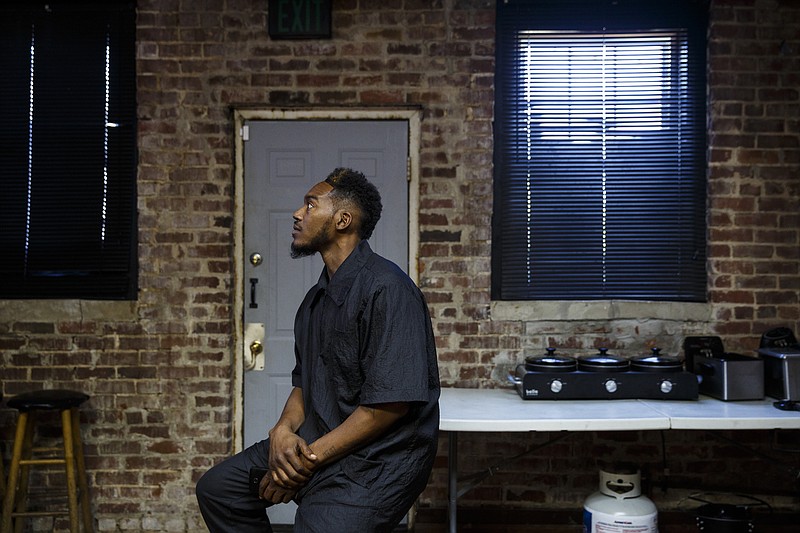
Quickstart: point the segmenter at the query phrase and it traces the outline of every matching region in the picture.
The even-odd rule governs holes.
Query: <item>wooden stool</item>
[[[19,410],[12,457],[9,469],[6,491],[3,500],[1,533],[11,533],[14,520],[16,533],[22,532],[23,517],[59,515],[69,515],[71,533],[76,533],[80,531],[78,499],[81,503],[84,531],[93,532],[93,523],[88,496],[88,489],[80,430],[78,407],[90,398],[85,393],[68,390],[46,390],[20,394],[7,401],[8,406]],[[68,511],[47,511],[27,512],[28,490],[30,467],[42,465],[64,465],[67,483]],[[60,412],[63,448],[33,448],[35,418],[39,411],[56,411]],[[40,456],[44,452],[48,452],[48,456]]]

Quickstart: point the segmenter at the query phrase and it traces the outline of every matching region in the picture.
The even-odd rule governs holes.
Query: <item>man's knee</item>
[[[225,479],[225,463],[223,462],[213,467],[204,473],[197,482],[195,488],[195,494],[201,506],[219,498],[227,491],[229,484]]]

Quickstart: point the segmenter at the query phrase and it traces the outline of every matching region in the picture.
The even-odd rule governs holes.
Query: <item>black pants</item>
[[[374,489],[380,475],[382,465],[357,461],[353,458],[347,458],[316,473],[310,485],[301,490],[297,497],[298,509],[295,518],[294,533],[368,533],[391,532],[400,522],[424,487],[426,476],[416,486],[402,488],[389,498],[376,501]],[[250,467],[268,467],[269,441],[265,439],[213,467],[202,476],[195,487],[201,513],[211,533],[271,533],[272,529],[266,514],[266,508],[273,504],[250,495],[248,486]]]
[[[269,441],[265,440],[254,445],[208,470],[197,482],[196,493],[201,513],[211,533],[271,533],[272,529],[266,514],[266,508],[273,504],[250,495],[249,489],[249,471],[251,467],[267,468],[269,453]]]

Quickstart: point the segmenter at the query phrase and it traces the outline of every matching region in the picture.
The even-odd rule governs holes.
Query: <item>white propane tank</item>
[[[657,516],[657,509],[653,501],[641,494],[641,471],[607,472],[600,469],[600,490],[590,495],[584,502],[583,521],[583,533],[658,533]]]

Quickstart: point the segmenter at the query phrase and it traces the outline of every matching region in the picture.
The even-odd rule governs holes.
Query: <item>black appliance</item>
[[[767,331],[762,335],[758,352],[764,361],[765,394],[780,400],[796,402],[800,401],[800,345],[790,328],[780,327]]]
[[[676,357],[660,355],[657,347],[649,355],[628,359],[610,354],[602,347],[597,354],[575,358],[557,354],[554,348],[548,348],[545,355],[527,357],[524,363],[517,366],[514,374],[510,378],[521,398],[526,400],[623,399],[651,399],[694,400],[698,399],[698,382],[695,375],[684,370],[682,360]]]
[[[725,401],[734,400],[756,400],[764,398],[764,363],[762,359],[724,351],[722,340],[716,336],[691,336],[685,338],[683,343],[686,368],[699,376],[699,392]]]
[[[756,528],[755,513],[751,512],[762,506],[772,514],[772,508],[767,502],[751,496],[738,494],[739,495],[706,493],[689,495],[689,499],[704,503],[692,512],[696,517],[697,530],[706,533],[751,533],[762,529]]]

